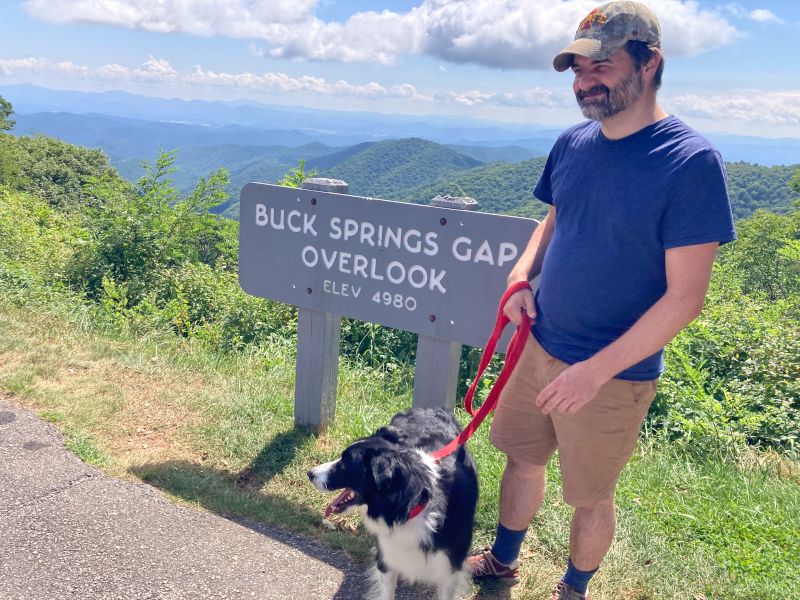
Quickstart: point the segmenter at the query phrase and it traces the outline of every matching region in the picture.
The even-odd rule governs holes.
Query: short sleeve
[[[737,239],[727,189],[727,179],[724,164],[718,152],[711,150],[704,150],[690,157],[675,173],[675,179],[670,191],[661,226],[661,241],[664,249],[714,242],[725,243]]]
[[[556,162],[560,139],[559,139],[550,151],[543,171],[533,192],[533,196],[537,199],[551,205],[554,203],[551,180],[555,163]]]

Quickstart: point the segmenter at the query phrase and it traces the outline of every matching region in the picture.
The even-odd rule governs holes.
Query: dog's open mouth
[[[332,513],[339,514],[345,511],[349,507],[357,503],[360,499],[360,494],[349,488],[345,488],[326,508],[324,516],[327,519]]]

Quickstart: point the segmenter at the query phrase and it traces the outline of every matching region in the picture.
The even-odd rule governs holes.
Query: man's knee
[[[615,510],[616,511],[614,497],[611,498],[589,501],[575,505],[575,516],[578,517],[589,517],[588,518],[610,514],[614,514]]]
[[[537,479],[545,477],[546,465],[538,465],[508,456],[507,458],[506,471],[514,476],[529,479]]]

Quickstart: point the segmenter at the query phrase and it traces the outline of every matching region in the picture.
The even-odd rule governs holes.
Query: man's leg
[[[544,496],[545,484],[545,467],[524,462],[509,456],[501,483],[500,492],[499,521],[496,538],[490,552],[501,564],[515,568],[522,544],[531,521],[540,508]]]
[[[573,516],[570,534],[570,557],[574,566],[580,571],[591,571],[597,569],[611,546],[616,525],[615,506],[613,499],[599,502],[592,506],[576,508]]]
[[[518,577],[517,558],[529,524],[541,505],[545,487],[545,465],[551,458],[556,448],[556,436],[550,416],[544,414],[533,402],[546,382],[541,378],[549,361],[553,361],[530,334],[528,342],[517,365],[500,397],[492,422],[491,440],[495,447],[508,457],[500,487],[499,520],[495,542],[491,548],[487,547],[469,558],[467,567],[475,579],[514,579]]]
[[[586,591],[589,580],[600,565],[612,543],[616,524],[614,496],[619,475],[635,449],[641,424],[656,393],[657,381],[635,382],[613,379],[602,387],[596,397],[574,415],[561,413],[552,416],[558,439],[564,501],[575,507],[570,536],[570,556],[565,573],[552,598],[582,598]]]
[[[500,488],[500,513],[496,536],[492,548],[485,548],[475,555],[469,557],[467,567],[475,579],[516,579],[519,575],[517,559],[530,522],[540,508],[544,496],[545,482],[545,467],[533,464],[508,456]]]
[[[565,574],[553,592],[552,599],[560,600],[565,599],[575,600],[584,598],[589,582],[598,569],[612,543],[615,527],[615,507],[613,499],[598,501],[592,504],[576,507],[573,517],[570,534],[570,556]]]
[[[501,524],[511,530],[522,530],[527,528],[542,504],[546,484],[545,466],[534,465],[517,460],[508,457],[500,487],[499,518]]]

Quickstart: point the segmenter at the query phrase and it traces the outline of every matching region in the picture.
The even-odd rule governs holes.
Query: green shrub
[[[59,283],[65,265],[75,248],[83,242],[82,233],[74,218],[54,210],[43,200],[0,186],[0,285],[41,285]]]
[[[8,183],[18,190],[26,192],[44,200],[51,206],[65,210],[79,210],[86,205],[91,205],[97,200],[85,191],[85,185],[94,178],[114,178],[122,182],[103,151],[72,145],[58,139],[42,136],[13,137],[5,134],[1,139],[5,154],[11,157],[16,165],[13,173],[8,176]]]
[[[222,350],[236,349],[249,344],[268,343],[275,334],[290,338],[296,335],[296,310],[288,305],[251,296],[245,293],[239,285],[236,272],[215,269],[202,263],[195,263],[163,271],[154,290],[152,305],[177,332],[186,336],[199,338]]]
[[[800,209],[786,215],[772,215],[758,210],[751,218],[737,223],[738,241],[720,249],[703,314],[667,347],[665,355],[666,370],[647,425],[672,440],[680,439],[702,451],[723,448],[736,451],[745,445],[790,450],[800,450],[800,261],[793,251],[800,236]]]
[[[188,197],[181,198],[169,179],[174,159],[174,153],[162,153],[153,166],[144,164],[145,174],[133,189],[111,177],[94,178],[87,183],[88,194],[101,201],[85,210],[85,225],[89,233],[89,240],[74,257],[69,266],[67,280],[91,298],[100,298],[105,278],[126,286],[130,306],[138,304],[156,284],[164,270],[204,259],[215,264],[231,260],[232,228],[221,224],[222,218],[208,213],[208,209],[225,200],[224,186],[227,182],[227,174],[221,170],[200,181]]]
[[[795,247],[800,237],[800,209],[796,209],[787,215],[778,215],[759,210],[752,217],[737,222],[738,241],[724,246],[720,249],[718,262],[721,268],[720,277],[724,279],[729,289],[739,290],[746,295],[771,301],[787,297],[800,291],[800,261],[787,250]]]

